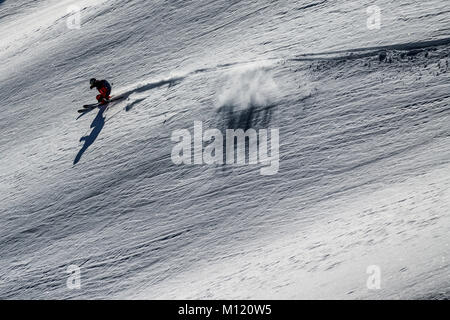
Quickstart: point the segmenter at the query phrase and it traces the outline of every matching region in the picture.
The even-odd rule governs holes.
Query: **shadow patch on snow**
[[[106,117],[103,115],[106,109],[106,107],[101,107],[97,115],[93,121],[90,127],[94,129],[91,132],[88,136],[84,136],[80,138],[80,142],[84,141],[84,144],[76,156],[73,163],[75,165],[79,162],[82,156],[86,151],[95,141],[98,137],[104,126]]]
[[[402,52],[402,58],[407,57],[414,57],[420,53],[435,50],[439,47],[450,45],[450,37],[440,39],[425,41],[420,41],[396,44],[380,46],[367,47],[323,52],[299,54],[289,60],[296,61],[310,61],[321,60],[325,61],[330,60],[352,60],[374,56],[378,56],[381,61],[385,60],[383,57],[386,52]]]
[[[179,77],[173,77],[168,79],[164,79],[147,83],[139,84],[132,88],[120,93],[117,93],[116,96],[120,97],[121,100],[126,99],[127,99],[133,94],[137,93],[141,93],[152,90],[153,89],[161,87],[166,86],[170,88],[180,83],[185,77],[181,76]],[[132,103],[132,106],[133,105],[138,102],[143,101],[141,100]]]
[[[251,128],[255,129],[255,130],[263,128],[265,129],[269,127],[275,105],[271,105],[263,107],[252,105],[245,109],[240,109],[236,110],[235,106],[231,105],[226,105],[219,108],[217,112],[221,115],[221,118],[223,122],[223,129],[232,129],[236,130],[238,129],[247,130]]]
[[[264,107],[251,105],[246,109],[240,109],[230,105],[225,105],[218,109],[218,113],[220,116],[217,127],[222,129],[224,135],[227,129],[232,129],[236,130],[240,129],[244,131],[251,129],[258,131],[260,129],[267,129],[269,128],[276,105],[271,105]],[[250,148],[248,139],[245,139],[245,160],[247,164],[249,160],[249,152]],[[233,167],[228,165],[221,165],[220,168],[223,173],[233,173]],[[227,154],[227,150],[226,141],[224,138],[223,145],[223,163],[226,164]],[[236,151],[237,147],[235,143],[234,148],[234,154]]]
[[[130,111],[135,105],[145,100],[145,98],[140,98],[142,99],[138,99],[133,101],[126,106],[125,109],[126,112]]]
[[[137,87],[129,91],[130,95],[132,93],[138,93],[147,91],[156,88],[163,86],[168,85],[169,88],[174,86],[176,85],[184,79],[184,77],[180,76],[181,77],[176,77],[168,79],[165,79],[153,82],[148,83]]]

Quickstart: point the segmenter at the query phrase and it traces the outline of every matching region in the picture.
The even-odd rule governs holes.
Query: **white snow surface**
[[[381,10],[381,30],[368,30],[366,9],[374,3],[366,0],[331,1],[323,0],[286,1],[208,0],[60,1],[0,0],[0,299],[233,299],[238,298],[261,299],[404,299],[449,297],[450,165],[450,13],[447,1],[380,0],[375,3]],[[193,129],[194,121],[202,121],[205,128],[232,129],[280,129],[280,168],[277,175],[261,176],[260,166],[196,165],[174,165],[171,159],[173,130]],[[88,89],[91,76],[113,82],[113,94],[124,93],[128,99],[111,103],[106,111],[96,110],[78,118],[77,108],[95,101],[95,92]],[[368,290],[366,269],[373,264],[381,269],[381,289]],[[81,290],[66,287],[68,265],[81,267]],[[81,29],[67,28],[68,6],[81,8]],[[379,61],[380,52],[386,53],[386,61]]]

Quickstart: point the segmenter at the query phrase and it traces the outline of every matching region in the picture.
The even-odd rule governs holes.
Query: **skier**
[[[112,97],[110,97],[111,91],[111,85],[105,80],[97,80],[93,77],[90,81],[90,89],[97,88],[100,94],[96,96],[97,101],[102,105],[107,104],[109,99]]]

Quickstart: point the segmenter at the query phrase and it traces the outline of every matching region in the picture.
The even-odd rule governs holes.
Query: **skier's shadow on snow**
[[[100,109],[97,115],[93,121],[90,127],[94,129],[91,132],[88,136],[84,136],[80,138],[80,142],[84,141],[84,145],[83,146],[78,153],[74,160],[74,165],[78,163],[80,160],[85,151],[93,144],[99,135],[103,128],[105,123],[105,117],[103,115],[106,109],[106,107],[100,107]]]

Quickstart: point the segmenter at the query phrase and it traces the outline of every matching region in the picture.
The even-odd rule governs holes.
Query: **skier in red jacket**
[[[93,77],[90,81],[90,89],[97,88],[100,94],[96,96],[97,101],[102,105],[106,104],[111,97],[110,98],[111,90],[111,85],[105,80],[97,80]]]

